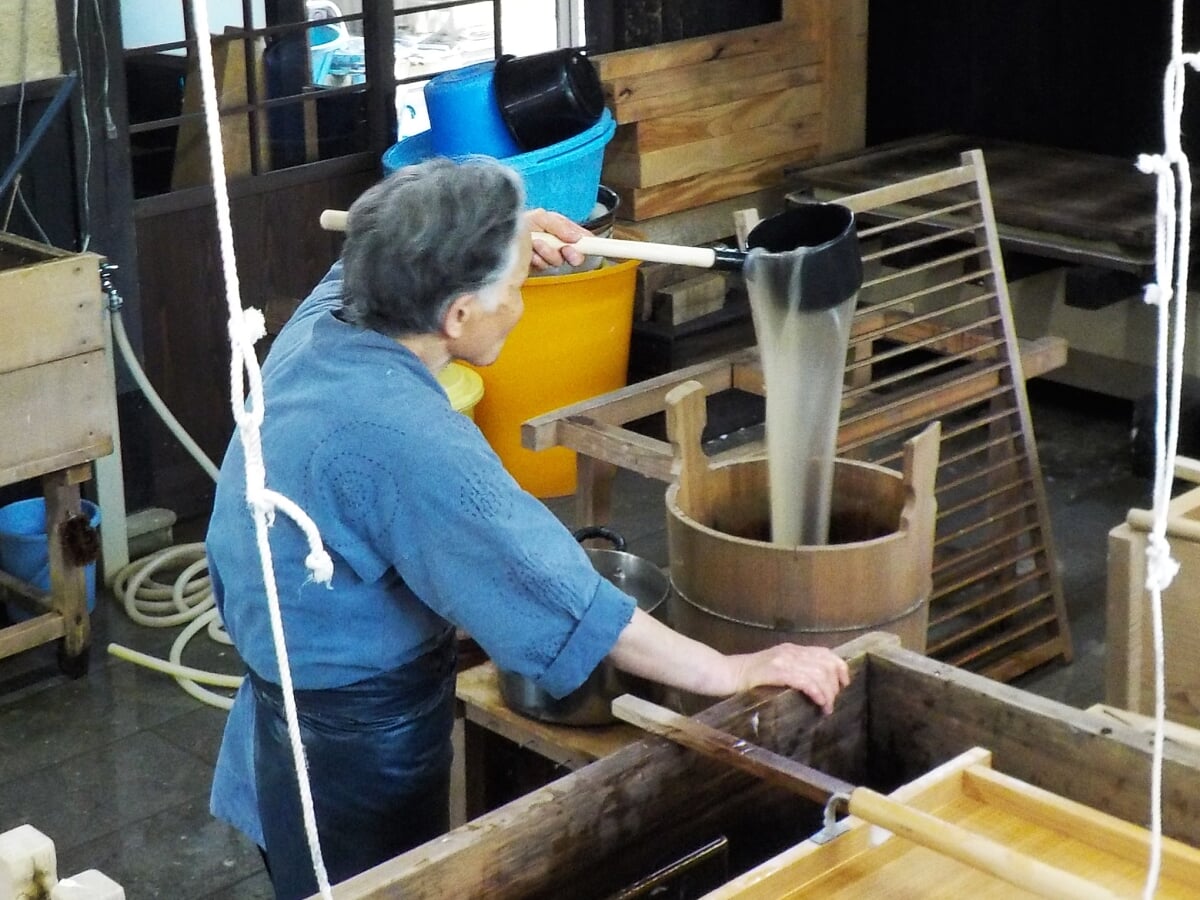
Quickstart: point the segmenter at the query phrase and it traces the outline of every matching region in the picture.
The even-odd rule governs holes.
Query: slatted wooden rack
[[[1054,657],[1069,661],[1072,653],[1062,588],[1056,571],[1045,495],[1023,380],[1064,364],[1067,348],[1061,339],[1046,338],[1021,347],[1016,338],[982,152],[963,153],[960,166],[840,199],[859,214],[865,273],[847,359],[839,437],[839,455],[895,466],[903,442],[932,420],[942,420],[943,434],[937,484],[938,515],[927,653],[933,657],[1007,681]],[[681,370],[533,419],[523,425],[523,446],[535,450],[564,445],[580,454],[576,512],[581,523],[607,519],[609,487],[617,466],[665,481],[672,479],[671,445],[628,429],[626,424],[664,410],[666,392],[683,381],[698,380],[710,394],[732,389],[761,394],[764,385],[755,349]],[[716,456],[713,463],[762,451],[759,441]],[[870,224],[871,211],[887,209],[881,224]]]

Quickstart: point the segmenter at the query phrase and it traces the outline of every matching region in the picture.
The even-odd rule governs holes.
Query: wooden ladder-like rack
[[[1054,560],[1047,505],[1023,380],[1063,364],[1066,342],[1053,338],[1022,345],[1016,338],[982,152],[963,153],[961,166],[840,199],[858,214],[865,273],[846,365],[838,455],[896,466],[904,441],[932,421],[942,421],[941,459],[936,486],[938,509],[927,655],[1005,681],[1051,659],[1071,660],[1072,651],[1062,590]],[[671,446],[625,428],[626,423],[664,409],[664,395],[675,385],[694,378],[711,393],[731,389],[762,393],[762,375],[753,349],[665,375],[531,420],[523,426],[523,444],[531,450],[563,445],[579,452],[578,512],[581,520],[598,521],[605,517],[610,479],[617,466],[667,481],[671,478]],[[713,461],[761,451],[760,444],[719,454]]]

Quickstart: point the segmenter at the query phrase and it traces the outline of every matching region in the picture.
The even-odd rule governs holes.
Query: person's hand
[[[850,677],[848,667],[844,660],[827,648],[784,643],[756,653],[726,657],[733,664],[734,693],[760,686],[773,686],[790,687],[803,693],[827,714],[832,711],[834,701],[841,688],[849,684]]]
[[[584,263],[585,255],[570,245],[581,238],[590,235],[588,231],[564,216],[539,208],[526,212],[526,224],[531,232],[546,232],[566,242],[566,246],[556,249],[544,241],[534,240],[531,267],[537,271],[556,267],[565,263],[575,267]]]

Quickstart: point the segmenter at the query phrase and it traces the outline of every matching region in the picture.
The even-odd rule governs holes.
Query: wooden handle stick
[[[849,811],[852,815],[892,832],[899,836],[992,875],[999,879],[1043,897],[1065,900],[1115,900],[1119,895],[1086,878],[1056,867],[988,838],[893,800],[866,788],[857,788],[850,794]]]
[[[839,794],[849,796],[849,812],[858,818],[1043,897],[1070,900],[1114,900],[1118,896],[1090,880],[1035,859],[998,842],[891,799],[867,788],[855,787],[794,760],[772,752],[707,725],[631,695],[622,695],[611,703],[614,717],[688,748],[822,803]]]
[[[328,231],[345,231],[348,217],[348,212],[340,210],[326,209],[321,214],[319,218],[319,223],[321,228]]]
[[[571,244],[585,255],[668,263],[703,268],[713,268],[730,271],[740,271],[745,261],[745,254],[739,251],[720,248],[694,247],[648,242],[586,236]],[[319,218],[321,228],[328,231],[345,231],[347,219],[347,211],[328,209],[322,212]],[[554,250],[566,245],[561,239],[544,232],[533,232],[533,239],[544,242]]]
[[[648,242],[585,236],[572,244],[584,254],[609,258],[633,259],[703,268],[713,268],[736,271],[740,270],[745,261],[745,254],[740,251],[705,247],[694,247]],[[544,242],[551,247],[556,249],[565,245],[560,239],[543,232],[533,232],[533,239]]]

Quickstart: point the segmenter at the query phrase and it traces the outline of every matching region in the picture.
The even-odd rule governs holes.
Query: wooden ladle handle
[[[328,231],[345,231],[348,217],[347,211],[330,209],[326,209],[320,214],[319,223],[321,228]]]

